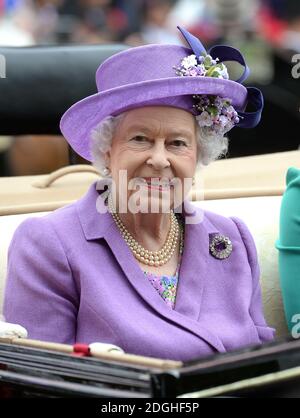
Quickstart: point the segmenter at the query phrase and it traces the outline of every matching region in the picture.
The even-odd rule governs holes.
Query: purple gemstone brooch
[[[229,257],[232,251],[232,244],[229,238],[225,236],[218,234],[213,234],[212,238],[210,242],[209,249],[210,252],[215,258],[220,259],[224,259]]]

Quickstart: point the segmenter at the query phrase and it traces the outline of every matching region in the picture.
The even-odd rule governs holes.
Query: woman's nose
[[[151,164],[156,170],[161,170],[165,168],[170,166],[170,164],[164,144],[155,144],[157,145],[153,146],[150,152],[150,156],[147,161],[147,164]]]

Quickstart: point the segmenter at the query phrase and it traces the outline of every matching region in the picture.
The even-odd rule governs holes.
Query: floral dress
[[[149,272],[144,271],[144,275],[146,276],[157,291],[171,309],[174,309],[175,305],[176,293],[178,283],[179,275],[179,270],[180,266],[181,256],[180,256],[175,275],[170,276],[164,275],[160,276]]]

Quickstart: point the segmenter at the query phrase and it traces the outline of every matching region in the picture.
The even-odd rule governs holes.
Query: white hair
[[[106,163],[104,155],[110,150],[115,130],[120,120],[124,117],[125,113],[123,113],[117,116],[109,116],[102,120],[91,132],[91,140],[90,147],[93,166],[99,171],[102,176],[107,176]],[[196,118],[195,117],[196,125],[197,153],[197,166],[206,165],[227,154],[228,148],[228,138],[214,133],[207,127],[200,127]]]

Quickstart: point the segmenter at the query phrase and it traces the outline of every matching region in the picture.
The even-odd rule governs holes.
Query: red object
[[[273,15],[271,11],[266,8],[262,8],[258,15],[258,28],[261,33],[266,39],[272,43],[276,44],[280,44],[283,36],[287,28],[287,23],[284,21],[279,19]]]
[[[5,10],[5,0],[0,0],[0,16],[2,16],[4,14]]]
[[[110,29],[110,30],[114,32],[123,30],[127,28],[128,26],[128,19],[125,13],[121,10],[117,8],[112,8],[107,15],[107,24]]]
[[[77,343],[73,345],[73,353],[72,355],[80,357],[86,356],[90,356],[90,349],[88,345],[79,343]]]

